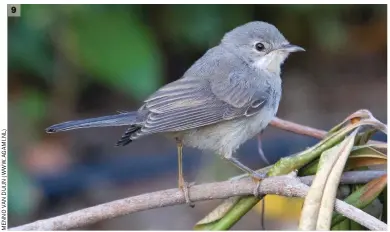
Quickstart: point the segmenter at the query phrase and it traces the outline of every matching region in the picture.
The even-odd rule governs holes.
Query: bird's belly
[[[204,150],[209,150],[221,154],[221,155],[234,152],[243,143],[252,138],[267,126],[276,113],[267,107],[254,116],[227,121],[226,121],[196,129],[189,130],[181,133],[184,145],[197,148]]]

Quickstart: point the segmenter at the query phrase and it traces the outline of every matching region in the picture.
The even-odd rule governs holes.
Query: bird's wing
[[[163,87],[145,101],[145,105],[140,109],[150,111],[138,135],[142,135],[160,132],[170,132],[186,130],[204,126],[240,117],[250,116],[261,110],[269,98],[271,89],[267,82],[259,86],[254,86],[238,74],[233,74],[224,78],[214,78],[204,79],[187,77],[169,84]],[[218,79],[223,81],[213,81]]]

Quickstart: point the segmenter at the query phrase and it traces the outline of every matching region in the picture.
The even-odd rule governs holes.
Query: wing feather
[[[160,132],[172,132],[196,128],[240,117],[248,117],[253,115],[260,111],[266,104],[272,91],[267,82],[256,86],[251,85],[247,78],[243,78],[240,73],[234,73],[224,78],[214,78],[204,79],[187,77],[169,84],[163,87],[145,101],[145,105],[140,109],[150,111],[142,127],[136,134],[137,137],[148,134]],[[218,82],[214,80],[223,80]]]

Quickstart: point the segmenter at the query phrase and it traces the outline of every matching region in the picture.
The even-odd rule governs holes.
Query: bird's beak
[[[285,44],[281,46],[278,50],[280,50],[288,52],[294,52],[305,51],[305,49],[299,46],[291,44]]]

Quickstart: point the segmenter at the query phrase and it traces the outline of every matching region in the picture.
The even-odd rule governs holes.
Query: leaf
[[[338,131],[342,128],[351,123],[355,123],[363,119],[368,119],[372,118],[372,115],[370,111],[364,109],[360,109],[362,110],[359,110],[350,115],[340,123],[338,124],[328,131],[327,136],[333,134]]]
[[[383,206],[382,214],[381,216],[381,220],[386,223],[387,223],[387,215],[388,213],[387,208],[388,210],[387,198],[388,194],[387,196],[387,184],[386,186],[382,192],[379,198],[379,199],[381,202]]]
[[[383,145],[373,145],[370,144],[362,146],[354,147],[353,151],[352,151],[347,163],[345,170],[350,170],[362,167],[369,167],[369,166],[385,164],[387,163],[387,155],[376,149],[374,148],[376,147],[380,147],[383,149]]]
[[[359,224],[350,219],[346,219],[342,221],[333,226],[332,226],[331,230],[361,230],[364,228]],[[356,184],[354,185],[350,185],[350,189],[352,189],[352,191],[355,191],[359,188],[363,186],[361,185]],[[338,197],[338,199],[345,199],[346,196],[345,196],[341,198]],[[347,196],[351,194],[349,192]],[[348,227],[345,226],[349,225],[348,226]]]
[[[158,88],[161,84],[158,77],[162,75],[161,59],[159,49],[153,38],[151,31],[138,20],[135,15],[125,8],[99,8],[99,6],[89,6],[84,8],[82,12],[77,12],[72,15],[69,27],[66,33],[65,48],[70,47],[74,49],[63,49],[68,51],[67,55],[69,59],[74,61],[79,64],[95,78],[99,81],[114,87],[139,99],[142,99]]]
[[[331,230],[340,230],[345,231],[350,230],[351,226],[351,222],[352,222],[350,219],[346,219],[332,227]]]
[[[380,158],[388,160],[387,159],[387,153],[386,155],[387,149],[387,144],[366,144],[368,145],[354,146],[354,147],[351,153],[351,156],[357,157],[359,156],[363,156]]]
[[[240,199],[240,197],[232,197],[223,201],[219,206],[197,223],[194,227],[195,230],[211,230],[218,222],[219,224],[219,219],[226,216],[226,215],[230,210]],[[228,179],[232,181],[236,180],[239,180],[243,178],[248,178],[249,175],[247,173],[240,175],[238,175]],[[262,174],[266,174],[272,167],[272,165],[261,168],[260,170],[257,170],[257,173]]]
[[[324,189],[324,193],[321,201],[321,205],[318,216],[319,220],[317,222],[316,230],[330,230],[332,221],[332,213],[334,209],[334,206],[336,198],[337,189],[339,185],[341,176],[343,172],[345,166],[349,155],[352,149],[355,142],[358,129],[356,129],[346,140],[345,139],[346,143],[343,150],[342,148],[338,153],[333,154],[338,158],[334,165],[330,166],[332,170],[330,174],[327,178],[326,185]]]
[[[249,208],[253,208],[253,206],[257,204],[257,202],[261,199],[254,197],[241,197],[237,203],[220,219],[216,222],[210,230],[224,230],[231,227],[239,220],[245,215],[241,213],[244,208],[245,209]]]
[[[370,148],[370,150],[375,150],[379,156],[383,156],[387,157],[387,143],[369,143],[365,145],[355,146],[354,145],[353,152],[354,153],[360,153],[360,152],[356,150],[358,150],[366,148]],[[362,150],[362,153],[366,153],[366,151]]]
[[[377,198],[382,191],[383,191],[387,184],[387,174],[379,178],[373,180],[366,184],[362,187],[355,191],[345,199],[343,200],[347,203],[351,205],[360,209],[364,208],[369,204],[376,198]],[[337,213],[334,213],[333,216],[332,221],[332,225],[335,225],[345,219],[345,217]]]
[[[209,229],[210,229],[208,225],[222,218],[238,201],[240,197],[233,197],[226,199],[223,203],[219,205],[212,211],[195,225],[194,229],[198,230]]]
[[[383,213],[383,205],[378,198],[375,198],[369,205],[364,208],[363,209],[364,212],[366,212],[371,215],[379,219],[380,220]]]
[[[301,169],[299,171],[299,176],[302,176],[315,175],[315,174],[317,171],[319,160],[320,159],[317,159],[313,161],[308,164]]]
[[[331,134],[312,147],[301,152],[295,155],[290,156],[282,158],[275,164],[268,174],[270,176],[287,174],[292,171],[300,168],[311,162],[315,159],[318,158],[321,153],[330,148],[334,146],[344,139],[345,136],[356,128],[363,126],[370,126],[376,128],[385,130],[388,127],[376,120],[368,119],[364,119],[352,124],[348,124],[343,128],[334,133]]]
[[[374,199],[369,205],[362,209],[365,212],[377,218],[381,216],[380,215],[382,211],[383,206],[378,199]],[[338,225],[342,225],[347,223],[348,221],[350,230],[355,230],[353,231],[360,230],[364,230],[364,227],[358,223],[350,219],[345,219],[332,227],[332,230],[339,230],[337,229],[341,227]]]
[[[370,144],[357,146],[353,147],[352,151],[348,159],[347,164],[344,170],[350,170],[358,168],[382,164],[387,164],[387,143],[381,144]],[[301,176],[314,175],[317,171],[319,159],[313,161],[300,170],[299,171],[299,175]]]
[[[355,145],[362,145],[366,144],[369,140],[378,130],[374,129],[370,129],[372,130],[367,130],[366,132],[362,133],[357,136],[357,144]]]
[[[283,158],[276,163],[267,173],[268,176],[273,176],[287,174],[294,170],[298,169],[319,156],[323,151],[331,147],[340,142],[349,131],[343,131],[325,139],[314,146],[296,155]],[[219,220],[215,222],[213,227],[209,230],[224,230],[228,229],[236,223],[241,217],[258,203],[260,199],[252,196],[246,197],[241,197],[239,201],[226,214]]]
[[[375,158],[356,157],[351,157],[348,161],[346,166],[345,169],[346,171],[354,169],[357,169],[362,167],[366,167],[378,165],[386,165],[387,161],[383,159]]]
[[[348,220],[350,224],[350,230],[355,231],[363,230],[364,228],[363,226],[356,222],[352,220],[348,219]]]
[[[308,193],[305,199],[299,224],[299,228],[302,230],[314,230],[318,229],[325,230],[330,230],[331,218],[338,185],[344,166],[355,141],[357,130],[355,129],[353,133],[337,145],[323,152],[319,162],[319,168]]]

